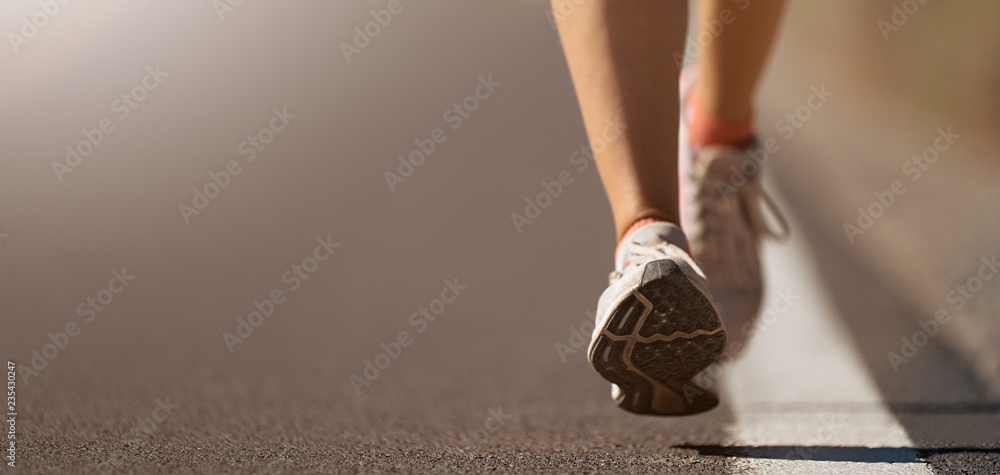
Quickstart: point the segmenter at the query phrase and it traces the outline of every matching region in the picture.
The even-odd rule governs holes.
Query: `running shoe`
[[[665,222],[654,222],[645,225],[627,236],[616,259],[616,270],[609,275],[609,286],[599,299],[594,332],[587,358],[598,373],[613,384],[612,395],[621,408],[634,413],[653,415],[690,415],[710,410],[718,405],[719,399],[713,390],[691,379],[715,361],[725,348],[726,334],[708,289],[705,276],[686,251],[686,238],[678,226]]]

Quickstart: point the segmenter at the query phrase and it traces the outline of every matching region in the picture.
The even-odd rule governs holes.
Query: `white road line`
[[[912,448],[912,443],[903,428],[881,400],[880,394],[858,355],[854,344],[835,314],[831,299],[821,284],[809,249],[801,240],[804,233],[796,232],[789,243],[765,246],[764,259],[767,283],[762,314],[772,323],[755,336],[743,357],[728,369],[723,381],[724,394],[732,404],[737,421],[733,431],[738,445],[760,448],[748,450],[748,457],[739,459],[738,466],[759,473],[933,473],[927,464],[917,461],[913,450],[865,450],[872,448]],[[776,305],[778,290],[787,290],[797,297],[786,311],[778,313],[784,304]],[[887,457],[896,463],[877,462]],[[845,411],[844,406],[860,409]]]

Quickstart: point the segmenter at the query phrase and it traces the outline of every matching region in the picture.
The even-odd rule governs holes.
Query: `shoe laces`
[[[763,189],[758,179],[751,178],[748,182],[737,188],[735,192],[724,192],[712,186],[704,186],[698,196],[700,211],[699,217],[702,222],[702,241],[705,245],[704,254],[727,262],[728,276],[739,287],[752,286],[757,280],[755,276],[759,268],[756,246],[760,238],[770,238],[780,242],[789,238],[789,229],[787,221],[771,198]],[[771,220],[777,224],[777,230],[770,224]],[[765,210],[773,219],[769,220],[765,215]]]
[[[700,268],[678,247],[668,242],[658,242],[652,245],[644,245],[634,241],[625,242],[627,257],[624,271],[644,264],[653,260],[666,259],[679,259],[688,261],[698,274],[704,275]],[[609,275],[609,286],[622,277],[623,271],[614,270]]]

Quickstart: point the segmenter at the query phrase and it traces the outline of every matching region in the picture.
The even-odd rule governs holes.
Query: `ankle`
[[[696,147],[700,148],[708,146],[744,146],[752,140],[753,124],[752,113],[748,112],[743,119],[727,120],[707,110],[699,99],[698,92],[695,88],[686,98],[683,105],[687,122],[688,140]]]
[[[688,243],[679,225],[666,219],[658,217],[646,217],[636,221],[628,228],[619,241],[615,251],[616,270],[623,270],[628,260],[626,244],[634,241],[643,246],[651,246],[659,243],[666,242],[677,246],[688,252]]]

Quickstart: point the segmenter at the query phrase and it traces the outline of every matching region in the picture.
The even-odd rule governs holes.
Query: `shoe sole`
[[[602,377],[618,386],[625,395],[619,399],[619,407],[634,413],[650,415],[689,415],[707,411],[719,405],[718,395],[691,379],[718,359],[726,346],[726,334],[716,309],[709,298],[683,274],[677,264],[669,260],[657,260],[647,264],[639,286],[616,307],[592,343],[588,356],[589,361]]]

